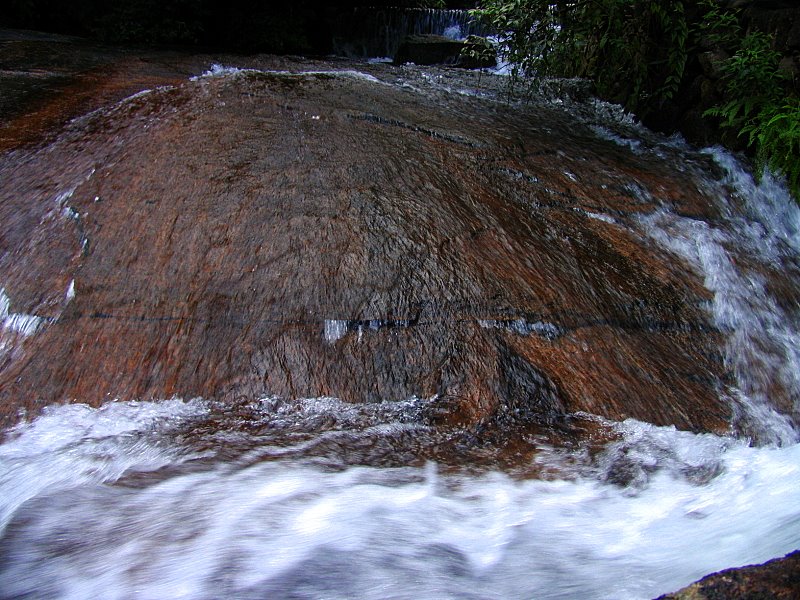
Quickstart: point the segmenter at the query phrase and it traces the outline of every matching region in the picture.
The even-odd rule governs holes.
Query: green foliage
[[[688,55],[689,26],[685,16],[684,0],[587,0],[576,2],[545,0],[485,0],[472,14],[487,23],[501,37],[502,59],[510,63],[513,81],[518,82],[536,75],[550,76],[587,77],[593,79],[601,96],[622,103],[627,109],[644,114],[675,94],[681,82]]]
[[[800,99],[793,97],[780,104],[768,105],[747,125],[741,130],[741,135],[747,135],[749,144],[757,148],[756,158],[759,170],[769,167],[772,171],[786,177],[789,186],[795,198],[800,200]]]
[[[727,84],[727,88],[730,93],[755,98],[773,99],[778,97],[783,93],[782,81],[784,77],[779,68],[781,55],[772,49],[772,37],[760,31],[753,31],[744,37],[737,52],[723,63],[722,72]]]
[[[113,3],[92,22],[89,29],[98,37],[106,41],[121,42],[191,43],[197,41],[203,30],[202,16],[203,12],[202,0],[138,0],[134,2]]]
[[[787,95],[785,91],[786,76],[779,69],[780,54],[773,50],[771,37],[759,31],[752,31],[741,40],[735,53],[720,65],[728,101],[706,111],[705,116],[720,118],[720,125],[747,139],[747,145],[755,150],[756,164],[759,173],[768,168],[785,176],[795,197],[800,199],[800,99]]]
[[[779,69],[780,54],[771,49],[771,38],[762,32],[754,31],[743,38],[739,49],[734,55],[723,61],[720,68],[725,84],[726,96],[731,99],[724,104],[708,109],[704,115],[721,118],[721,126],[739,131],[752,124],[753,119],[758,119],[762,111],[780,101],[783,95],[782,83],[785,78]]]
[[[739,9],[726,9],[716,0],[701,0],[700,7],[703,11],[703,17],[695,27],[697,33],[709,44],[723,48],[729,48],[738,44],[741,38],[741,27],[739,21],[740,13]]]
[[[480,7],[469,12],[472,16],[483,21],[501,36],[503,42],[500,48],[499,59],[509,64],[512,70],[512,82],[516,84],[523,75],[536,73],[544,59],[541,46],[546,45],[547,35],[551,33],[548,24],[549,11],[543,10],[541,3],[524,0],[485,0]],[[543,24],[538,35],[530,35],[537,22]]]
[[[493,65],[496,59],[497,53],[497,45],[487,38],[478,36],[469,36],[465,41],[464,47],[461,52],[461,56],[467,64],[473,64],[479,66]]]
[[[739,12],[716,0],[484,0],[472,14],[490,26],[500,38],[498,53],[501,60],[510,63],[512,85],[533,81],[542,76],[583,77],[592,78],[599,96],[618,103],[642,117],[659,108],[679,92],[691,51],[696,52],[695,43],[723,51],[730,56],[719,64],[726,101],[705,112],[704,117],[718,119],[720,126],[745,139],[754,152],[759,171],[766,167],[786,176],[795,196],[800,200],[800,99],[788,94],[786,79],[779,68],[780,56],[773,48],[771,37],[755,29],[743,36]]]
[[[316,0],[294,0],[290,2],[253,2],[249,0],[128,0],[116,2],[105,0],[11,0],[10,23],[15,26],[89,36],[112,43],[181,44],[202,44],[247,52],[304,52],[311,48],[310,36],[324,26],[321,3]]]

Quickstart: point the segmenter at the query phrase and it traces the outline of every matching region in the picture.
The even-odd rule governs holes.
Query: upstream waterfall
[[[176,87],[158,88],[75,121],[49,146],[5,155],[0,173],[14,179],[17,193],[47,200],[42,215],[15,222],[33,235],[26,248],[74,229],[50,301],[22,302],[26,279],[40,263],[2,264],[9,282],[0,296],[0,352],[7,390],[21,390],[31,372],[63,377],[64,387],[40,377],[28,393],[54,403],[35,412],[35,402],[19,404],[33,412],[7,430],[0,446],[0,598],[649,598],[680,588],[713,570],[761,562],[800,547],[800,211],[780,181],[768,176],[758,183],[734,157],[718,149],[699,151],[646,132],[610,106],[548,98],[537,106],[507,106],[471,80],[456,80],[451,73],[368,64],[342,70],[335,64],[262,69],[215,68]],[[282,258],[331,233],[345,210],[322,208],[329,180],[357,176],[353,164],[337,169],[341,154],[386,131],[386,152],[398,143],[409,164],[386,161],[415,227],[404,230],[368,180],[350,184],[344,194],[347,209],[364,218],[364,228],[347,227],[355,241],[376,233],[407,245],[396,255],[358,254],[356,241],[330,242],[329,253],[342,252],[334,280],[360,286],[373,263],[398,264],[387,281],[401,281],[386,312],[378,292],[352,307],[328,288],[309,285],[290,295],[303,309],[277,317],[270,302],[256,318],[239,304],[277,297],[276,285],[305,284],[306,272],[287,270]],[[450,292],[457,284],[478,295],[484,280],[461,284],[462,257],[480,243],[502,255],[538,261],[539,246],[520,247],[502,232],[524,223],[524,234],[557,250],[529,273],[541,272],[542,289],[556,289],[548,303],[519,310],[519,296],[485,292],[492,305],[470,306]],[[253,262],[238,270],[246,282],[238,296],[224,291],[238,285],[221,253],[237,237],[223,212],[254,190],[258,203],[240,210],[256,216],[275,203],[287,213],[256,230],[259,245],[302,221],[306,238],[278,248],[266,267]],[[211,279],[204,279],[199,292],[217,298],[207,313],[185,285],[206,276],[200,266],[184,278],[179,261],[189,261],[206,235],[199,217],[168,255],[166,288],[181,296],[130,296],[161,285],[136,265],[155,263],[149,252],[168,236],[182,236],[179,221],[207,188],[215,190],[204,219],[223,214],[209,231],[210,249],[199,252]],[[176,174],[171,159],[196,127],[224,161],[228,150],[252,152],[192,187],[206,159],[183,154],[185,180],[170,174],[149,196],[139,182],[147,176],[125,161],[148,160],[146,170]],[[466,179],[491,168],[491,186],[521,192],[508,221],[484,215],[484,227],[449,236],[422,253],[420,222],[435,230],[482,213],[511,211],[491,195],[475,195]],[[394,351],[410,335],[436,340],[440,330],[468,331],[468,337],[443,338],[459,348],[436,367],[443,384],[394,387],[401,369],[427,368],[428,347],[412,345],[396,364]],[[471,396],[469,377],[447,379],[451,363],[478,347],[459,374],[484,364],[499,343],[500,388],[508,404],[485,408],[492,395]],[[643,249],[653,252],[652,271],[673,287],[690,280],[667,313],[648,297],[654,278],[638,300],[629,275],[640,277],[627,260]],[[659,390],[650,424],[637,412],[650,391],[645,382],[691,379],[678,365],[711,356],[694,378],[698,387]],[[653,165],[675,173],[707,205],[686,209],[679,192],[630,165]],[[571,284],[562,277],[558,260],[591,283],[593,292],[577,297],[583,312],[554,308]],[[126,282],[111,285],[109,239],[143,226],[123,252]],[[575,260],[592,235],[619,241],[624,250],[615,260],[605,245],[592,245],[600,276]],[[605,372],[608,357],[634,336],[639,352],[631,366]],[[525,137],[551,135],[567,143],[582,130],[580,144],[532,152]],[[291,350],[293,331],[321,356],[303,380],[305,354]],[[338,122],[353,139],[329,149],[315,143]],[[223,348],[213,361],[194,356],[195,334]],[[447,173],[447,152],[476,157],[476,167]],[[253,128],[220,129],[242,102]],[[379,106],[353,107],[349,89],[357,98],[391,98],[392,116]],[[157,229],[166,204],[180,203],[167,234]],[[451,192],[456,211],[439,222],[436,204]],[[419,273],[448,260],[458,265],[425,282]],[[620,298],[620,309],[590,311],[600,297]],[[228,375],[237,353],[247,353],[247,374]],[[158,397],[153,388],[162,376],[182,389]],[[110,211],[139,206],[116,229]],[[325,271],[325,253],[311,253],[307,268]],[[266,193],[253,165],[265,170],[277,191]],[[528,284],[510,267],[503,289]],[[195,395],[196,373],[210,373],[206,392]],[[18,184],[57,163],[36,187]],[[262,287],[253,274],[263,268],[278,282]],[[336,365],[364,364],[339,381]],[[614,404],[624,390],[641,390],[642,397]],[[418,287],[439,302],[415,303]],[[604,292],[605,281],[618,281],[619,296]],[[63,355],[52,348],[57,339],[71,338]],[[431,172],[417,178],[415,166],[429,160]],[[264,348],[280,348],[281,361],[271,362]],[[544,367],[543,353],[554,353],[558,367]],[[693,346],[705,334],[715,352]],[[544,111],[555,120],[528,125]],[[436,121],[440,105],[454,121]],[[160,337],[148,355],[146,334]],[[363,162],[381,162],[368,147]],[[701,401],[717,407],[695,414]]]

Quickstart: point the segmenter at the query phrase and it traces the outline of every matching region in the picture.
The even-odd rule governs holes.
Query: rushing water
[[[657,211],[624,224],[603,213],[589,215],[660,245],[697,271],[714,297],[707,309],[728,340],[724,356],[736,379],[723,393],[740,411],[735,438],[690,433],[631,420],[606,424],[617,436],[597,454],[546,447],[535,459],[558,474],[550,479],[521,480],[501,471],[444,468],[433,462],[418,466],[349,466],[330,455],[392,437],[412,438],[426,428],[413,417],[436,397],[358,406],[327,398],[296,399],[256,398],[248,405],[247,421],[205,399],[110,403],[97,410],[80,405],[50,407],[43,415],[8,432],[0,452],[0,597],[115,598],[648,598],[673,590],[717,569],[767,560],[800,547],[800,446],[792,421],[770,403],[770,388],[776,380],[792,403],[799,400],[798,307],[776,301],[773,291],[775,277],[797,278],[799,211],[781,185],[768,177],[758,185],[728,154],[713,149],[709,152],[725,176],[706,182],[720,202],[724,218],[712,224],[676,214],[665,200]],[[34,317],[12,312],[6,294],[0,289],[0,343],[12,345],[18,336],[35,335]],[[325,343],[333,345],[351,330],[360,333],[370,322],[326,321]],[[598,133],[638,152],[643,145],[599,127]],[[553,324],[518,322],[510,326],[549,332]],[[213,76],[228,76],[236,71],[215,69]],[[482,327],[499,327],[499,321],[485,320]],[[65,297],[76,295],[72,282]]]
[[[279,457],[289,449],[258,447],[273,460],[243,456],[234,461],[217,460],[213,449],[196,450],[180,443],[209,409],[202,401],[120,404],[96,410],[78,406],[59,407],[22,428],[0,448],[0,476],[4,493],[0,525],[4,530],[0,587],[3,597],[133,597],[457,598],[648,598],[677,587],[716,569],[770,559],[796,548],[800,531],[800,445],[752,447],[743,442],[709,435],[695,435],[633,421],[619,424],[622,440],[608,448],[592,474],[551,481],[518,481],[496,471],[478,476],[437,474],[437,467],[326,469]],[[626,487],[604,483],[604,472],[621,459],[636,473]],[[329,399],[307,400],[309,413],[318,402],[330,411]],[[387,431],[403,425],[389,422],[382,425]]]

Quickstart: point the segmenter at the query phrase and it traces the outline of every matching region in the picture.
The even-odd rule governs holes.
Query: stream
[[[800,210],[781,183],[768,174],[758,183],[736,158],[717,148],[698,150],[645,130],[620,111],[570,88],[527,102],[507,103],[498,77],[435,69],[321,62],[244,69],[215,65],[177,85],[154,88],[74,120],[39,146],[9,150],[0,159],[3,243],[0,264],[0,398],[9,408],[0,454],[0,598],[570,598],[647,599],[675,590],[715,570],[770,560],[800,547]]]

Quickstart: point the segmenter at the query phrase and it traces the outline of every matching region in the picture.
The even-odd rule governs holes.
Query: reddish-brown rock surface
[[[0,368],[0,404],[5,425],[14,422],[21,407],[33,414],[49,403],[202,396],[222,400],[269,395],[298,398],[330,395],[353,403],[439,395],[436,422],[485,425],[503,421],[552,426],[578,410],[617,420],[629,417],[696,430],[725,430],[730,411],[716,393],[724,378],[717,335],[700,306],[709,296],[695,276],[631,231],[591,216],[598,212],[624,222],[653,207],[655,197],[687,215],[708,216],[708,203],[692,183],[691,164],[669,169],[656,157],[637,156],[598,137],[557,109],[541,105],[522,109],[454,94],[428,94],[354,74],[243,73],[190,80],[179,73],[201,61],[154,69],[143,74],[143,60],[128,56],[101,66],[110,76],[80,74],[81,106],[107,106],[67,123],[56,137],[43,136],[44,115],[72,110],[63,93],[48,95],[4,125],[5,153],[0,160],[0,278],[12,311],[46,319],[33,336],[17,339]],[[166,82],[170,85],[107,107],[109,96]],[[73,280],[75,297],[65,297]]]

